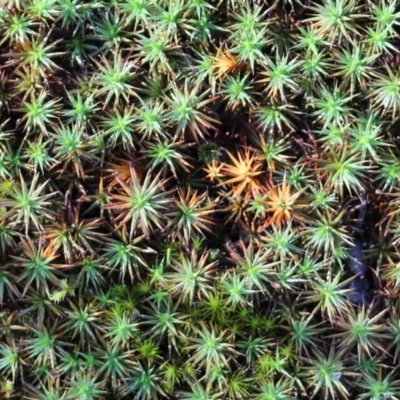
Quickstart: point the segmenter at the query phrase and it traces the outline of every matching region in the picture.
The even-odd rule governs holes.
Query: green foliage
[[[334,336],[342,338],[340,347],[342,350],[347,352],[352,346],[356,346],[359,360],[364,352],[371,356],[371,349],[378,349],[382,352],[386,352],[381,343],[387,337],[390,337],[385,333],[385,326],[376,323],[386,311],[385,310],[371,318],[364,308],[363,308],[357,315],[353,315],[353,311],[348,313],[347,316],[348,321],[339,321],[337,324],[339,328],[344,331]]]
[[[214,129],[217,121],[200,110],[212,101],[209,99],[205,99],[208,93],[206,92],[198,95],[199,84],[196,84],[192,89],[189,85],[188,79],[185,82],[182,88],[178,87],[175,83],[171,83],[171,92],[167,98],[170,109],[166,114],[166,119],[176,127],[176,134],[181,134],[188,131],[197,142],[200,138],[204,139],[204,131],[207,130]]]
[[[208,262],[209,255],[206,251],[205,253],[198,255],[193,248],[192,250],[188,255],[182,254],[179,260],[174,260],[172,266],[172,271],[166,277],[166,283],[168,290],[173,296],[177,296],[178,300],[184,302],[188,302],[192,304],[195,299],[200,299],[203,297],[207,297],[211,294],[212,290],[211,284],[214,270],[215,270],[216,262]]]
[[[139,227],[145,235],[149,236],[153,224],[161,229],[161,222],[163,218],[162,210],[165,210],[165,204],[169,203],[168,195],[172,192],[159,192],[160,188],[164,185],[164,181],[159,180],[159,175],[150,182],[150,174],[146,176],[145,180],[141,183],[139,178],[134,169],[131,169],[131,183],[128,185],[117,177],[118,182],[127,195],[115,194],[111,194],[111,204],[106,206],[107,209],[121,210],[117,221],[122,220],[118,226],[123,226],[131,219],[130,231],[130,239]]]
[[[175,200],[175,207],[172,208],[172,211],[166,214],[171,218],[170,226],[175,226],[176,232],[178,233],[183,232],[183,239],[188,244],[195,231],[200,233],[211,232],[210,228],[213,223],[213,221],[209,215],[213,213],[214,204],[209,204],[203,205],[204,200],[206,200],[206,193],[199,197],[196,192],[192,193],[188,190],[185,194],[182,190],[179,193],[179,200]]]
[[[96,378],[92,377],[88,374],[77,374],[74,378],[70,383],[69,389],[67,393],[67,399],[74,399],[79,398],[83,400],[93,400],[98,399],[100,395],[101,395],[105,392],[100,389],[100,383],[96,382]]]
[[[295,93],[298,87],[295,81],[296,76],[294,72],[299,71],[300,63],[295,59],[289,61],[289,56],[288,54],[282,59],[278,53],[275,58],[275,63],[269,59],[266,60],[266,70],[262,74],[265,78],[259,81],[261,83],[268,83],[266,89],[267,95],[273,99],[277,98],[279,93],[279,101],[286,102],[285,93],[289,89]]]
[[[330,277],[323,279],[317,275],[316,277],[316,281],[311,284],[313,290],[306,293],[306,303],[316,303],[313,313],[320,310],[329,317],[330,320],[333,320],[336,314],[341,314],[347,310],[347,295],[350,290],[346,288],[348,281],[341,281],[341,275],[339,272],[334,278]]]
[[[54,51],[59,41],[54,41],[50,44],[46,45],[49,39],[49,35],[45,36],[42,32],[37,37],[33,37],[29,40],[22,43],[20,52],[14,52],[6,54],[5,57],[9,57],[10,59],[6,65],[13,66],[16,64],[23,66],[28,66],[31,72],[32,79],[41,77],[44,78],[47,73],[53,72],[60,67],[51,59],[61,55],[64,53]]]
[[[334,347],[332,346],[327,356],[322,353],[318,352],[315,353],[315,358],[313,361],[313,365],[306,368],[310,371],[309,373],[314,387],[313,396],[321,391],[322,391],[325,399],[329,398],[333,399],[339,394],[344,398],[348,398],[350,392],[347,390],[348,384],[346,381],[346,376],[352,376],[352,372],[347,372],[341,360],[339,355],[334,353]]]
[[[395,399],[399,397],[400,311],[400,234],[399,55],[400,5],[393,0],[276,0],[267,2],[242,0],[88,0],[2,0],[0,11],[0,398],[43,400],[170,399],[202,400],[227,399]]]
[[[321,5],[316,3],[310,8],[313,12],[314,15],[308,21],[331,41],[335,40],[340,41],[343,37],[351,42],[351,38],[350,34],[359,34],[358,30],[357,19],[365,18],[368,16],[359,12],[361,7],[353,0],[324,0]]]
[[[97,97],[102,97],[104,102],[107,105],[114,98],[114,108],[118,103],[119,99],[122,98],[128,103],[131,96],[136,96],[136,88],[130,84],[136,74],[132,71],[135,66],[133,61],[129,62],[119,54],[115,54],[111,61],[103,56],[102,63],[96,62],[98,72],[93,75],[92,81],[96,88],[94,92]]]
[[[21,362],[21,357],[15,343],[12,343],[12,345],[2,344],[0,346],[0,353],[2,358],[0,362],[0,370],[4,373],[11,376],[13,381],[15,381],[16,375]]]
[[[42,91],[37,97],[38,98],[33,97],[31,102],[25,102],[23,107],[17,110],[24,113],[22,119],[25,123],[26,129],[28,133],[33,129],[39,128],[45,134],[47,133],[46,124],[57,117],[56,110],[57,112],[57,100],[51,100],[47,102],[45,100],[47,96],[46,92]]]
[[[26,236],[33,223],[34,227],[39,230],[41,226],[41,218],[51,219],[54,214],[49,208],[52,204],[50,198],[57,194],[55,193],[42,194],[48,182],[38,183],[40,175],[36,173],[33,177],[29,186],[21,175],[20,178],[20,184],[15,184],[11,190],[7,192],[7,196],[0,199],[0,206],[5,208],[7,210],[1,217],[2,220],[12,220],[14,224],[24,224]]]
[[[213,329],[208,330],[204,325],[197,333],[196,337],[189,338],[189,342],[192,343],[187,349],[193,351],[193,355],[190,360],[196,364],[205,365],[207,374],[213,366],[219,367],[222,366],[228,367],[229,357],[235,356],[239,354],[230,343],[224,340],[227,332],[223,331],[218,333]]]
[[[400,78],[397,71],[396,73],[386,64],[386,74],[380,74],[373,82],[373,91],[372,89],[370,95],[374,100],[374,106],[377,108],[383,109],[384,112],[391,111],[393,120],[395,118],[396,112],[399,108],[400,104]]]

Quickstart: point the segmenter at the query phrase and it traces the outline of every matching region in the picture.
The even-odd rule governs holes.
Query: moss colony
[[[2,398],[44,400],[181,399],[185,400],[400,399],[400,286],[400,150],[399,146],[400,84],[400,3],[387,0],[250,1],[244,0],[0,0],[0,389]]]

